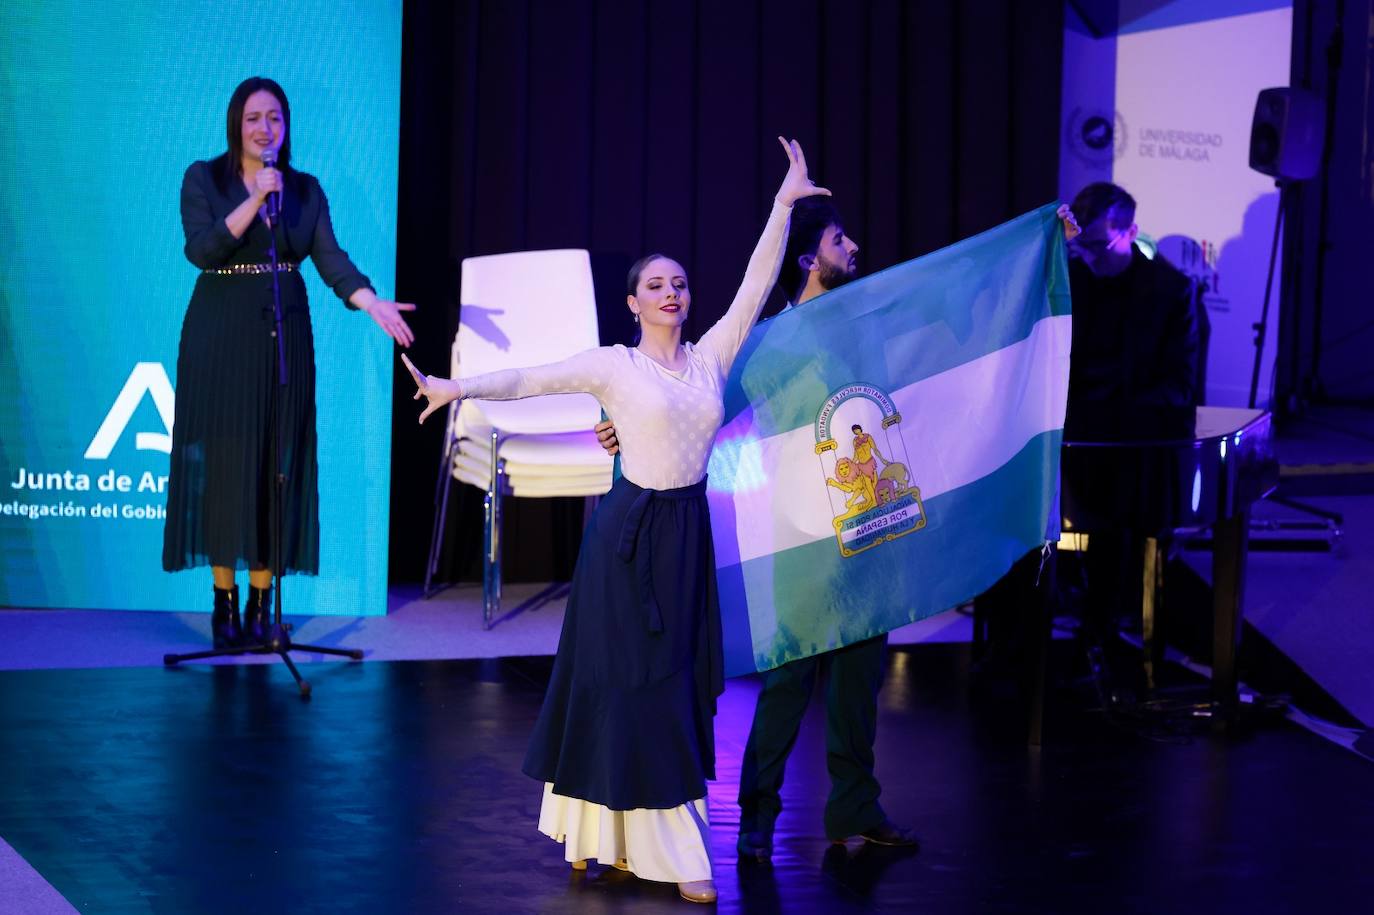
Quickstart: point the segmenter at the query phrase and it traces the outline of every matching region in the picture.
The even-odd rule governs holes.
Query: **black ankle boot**
[[[214,588],[214,605],[212,615],[212,626],[213,644],[216,649],[233,648],[238,647],[242,637],[238,600],[238,589],[236,585],[230,589]]]
[[[250,585],[249,595],[244,614],[244,625],[247,638],[249,642],[256,645],[265,644],[269,638],[272,621],[272,588],[260,589]]]

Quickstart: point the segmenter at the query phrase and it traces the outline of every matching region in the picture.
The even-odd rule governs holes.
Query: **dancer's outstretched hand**
[[[463,396],[459,383],[450,379],[425,375],[416,368],[406,354],[402,353],[401,358],[415,381],[417,390],[412,398],[418,400],[423,396],[428,399],[428,404],[419,417],[419,422],[423,423],[427,417],[440,408]]]
[[[787,154],[790,162],[789,169],[776,196],[777,202],[790,207],[796,200],[813,195],[831,196],[831,191],[825,188],[815,186],[809,177],[805,156],[799,144],[795,139],[789,142],[779,135],[779,140]]]

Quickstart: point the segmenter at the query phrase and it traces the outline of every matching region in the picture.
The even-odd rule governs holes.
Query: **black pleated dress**
[[[200,274],[183,322],[178,355],[175,410],[163,552],[163,569],[173,571],[208,565],[243,569],[271,566],[272,423],[281,408],[282,466],[285,472],[283,571],[316,575],[319,542],[313,337],[305,285],[299,270],[279,273],[288,377],[284,392],[278,393],[271,274]],[[186,258],[203,272],[238,265],[270,263],[268,226],[259,218],[237,239],[229,232],[224,218],[249,196],[241,178],[227,167],[227,156],[189,166],[180,192]],[[315,177],[292,171],[286,174],[280,223],[276,230],[279,261],[299,264],[309,256],[327,285],[343,300],[370,283],[351,262],[335,238],[324,193]]]

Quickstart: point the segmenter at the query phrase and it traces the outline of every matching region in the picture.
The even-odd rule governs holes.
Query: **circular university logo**
[[[1128,139],[1128,131],[1120,112],[1094,109],[1075,108],[1066,125],[1066,144],[1076,156],[1089,165],[1107,165],[1124,154]]]

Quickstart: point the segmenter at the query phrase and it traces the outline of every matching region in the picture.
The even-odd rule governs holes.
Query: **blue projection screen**
[[[400,0],[291,0],[285,3],[132,1],[107,8],[71,0],[0,7],[0,238],[0,509],[0,606],[208,611],[211,582],[208,568],[170,575],[161,571],[161,544],[180,326],[198,272],[183,256],[178,193],[186,165],[225,151],[225,111],[232,89],[246,76],[267,75],[281,83],[291,102],[293,165],[318,177],[327,193],[340,242],[384,298],[394,294],[401,11]],[[364,314],[347,310],[310,265],[304,267],[315,330],[320,478],[320,575],[288,577],[284,593],[289,613],[350,615],[385,613],[392,343]]]

